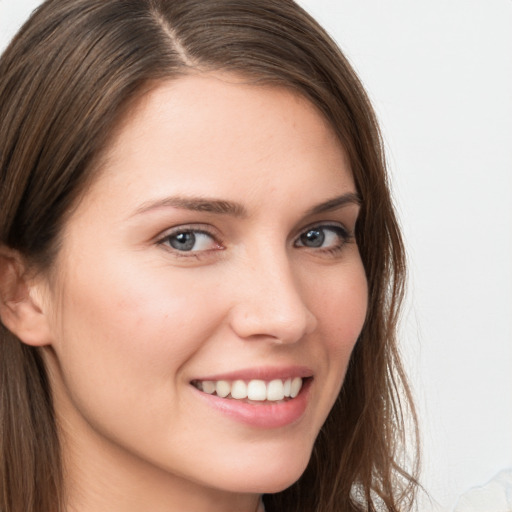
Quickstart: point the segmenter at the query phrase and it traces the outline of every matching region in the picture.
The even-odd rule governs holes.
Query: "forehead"
[[[216,196],[237,195],[249,183],[255,195],[260,189],[289,190],[291,186],[301,186],[306,178],[328,183],[323,188],[334,187],[344,189],[354,188],[350,166],[345,152],[329,123],[313,104],[297,93],[288,88],[254,84],[236,75],[219,73],[191,75],[156,85],[128,110],[112,137],[104,154],[93,189],[107,182],[111,192],[128,190],[128,184],[137,182],[140,195],[157,195],[164,183],[181,194]]]

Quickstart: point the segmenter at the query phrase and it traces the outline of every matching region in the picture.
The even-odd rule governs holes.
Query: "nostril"
[[[295,343],[315,330],[317,326],[317,319],[313,313],[301,303],[296,303],[293,308],[285,307],[281,304],[274,304],[270,301],[262,306],[254,304],[238,304],[231,312],[231,327],[240,338],[254,340],[271,340],[276,343]]]

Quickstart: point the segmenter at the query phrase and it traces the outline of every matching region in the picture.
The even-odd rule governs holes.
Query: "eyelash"
[[[164,246],[175,255],[178,257],[199,259],[212,251],[222,251],[224,247],[223,243],[219,236],[203,226],[200,227],[189,226],[177,228],[158,240],[158,244]],[[302,230],[296,238],[293,245],[297,248],[310,249],[316,252],[320,252],[327,255],[335,255],[341,252],[346,243],[351,242],[354,237],[346,228],[341,225],[335,224],[315,224]],[[190,250],[183,251],[171,246],[171,240],[181,235],[187,234],[192,234],[196,237],[199,235],[204,235],[210,238],[215,245],[213,249],[197,250],[194,251]],[[322,248],[308,247],[301,242],[301,238],[314,231],[323,231],[324,236],[327,231],[334,232],[339,239],[341,241],[333,247]]]

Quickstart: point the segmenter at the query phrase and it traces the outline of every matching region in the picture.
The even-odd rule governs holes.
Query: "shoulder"
[[[453,512],[512,512],[512,468],[508,468],[499,473],[484,485],[471,488],[459,498]]]

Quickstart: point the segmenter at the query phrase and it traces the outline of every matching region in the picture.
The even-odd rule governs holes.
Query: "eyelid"
[[[214,230],[212,227],[206,224],[198,223],[191,223],[189,224],[182,224],[168,228],[160,232],[155,238],[156,241],[165,239],[170,236],[185,232],[201,232],[215,237]]]
[[[342,230],[347,237],[347,238],[354,237],[354,232],[346,226],[343,222],[337,221],[318,221],[305,226],[300,229],[294,239],[296,239],[306,232],[313,229],[318,228],[330,229],[337,230]]]

